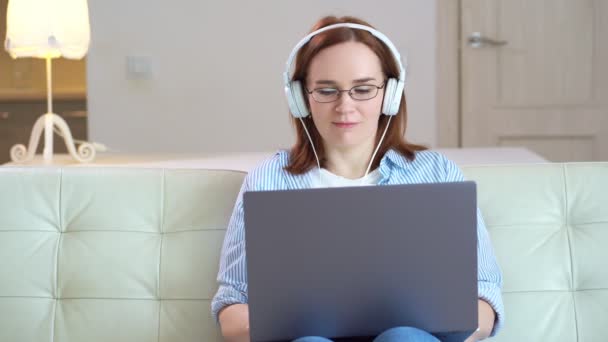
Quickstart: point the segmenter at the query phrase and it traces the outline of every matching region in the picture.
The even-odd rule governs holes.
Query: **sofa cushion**
[[[506,318],[503,330],[492,341],[604,341],[608,333],[608,326],[604,322],[608,315],[608,248],[608,212],[605,208],[608,203],[608,163],[572,163],[558,164],[467,167],[463,170],[467,178],[477,181],[479,204],[494,246],[498,261],[503,271],[504,283],[503,295],[505,304]]]
[[[22,169],[4,169],[0,171],[0,274],[0,341],[114,341],[186,341],[219,340],[219,333],[210,315],[210,300],[214,294],[220,244],[245,173],[228,171],[91,168],[42,169],[26,168]]]

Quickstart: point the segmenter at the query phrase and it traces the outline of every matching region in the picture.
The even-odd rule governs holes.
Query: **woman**
[[[235,206],[225,237],[218,276],[219,288],[212,302],[212,312],[219,321],[224,338],[228,341],[248,341],[248,321],[246,267],[242,194],[246,191],[277,190],[317,187],[396,184],[463,181],[463,175],[455,164],[436,152],[426,151],[424,147],[406,142],[403,137],[406,129],[406,106],[403,90],[405,75],[398,52],[386,37],[361,20],[353,17],[324,17],[313,27],[313,32],[299,43],[290,57],[285,75],[286,93],[297,134],[297,142],[290,151],[280,151],[249,173],[245,180]],[[495,334],[502,323],[503,309],[501,294],[502,279],[483,220],[478,212],[478,257],[479,329],[466,341],[477,341]],[[395,327],[380,334],[374,341],[378,342],[401,341],[439,341],[430,334],[412,327]],[[301,337],[297,342],[330,341],[322,337]],[[295,55],[296,59],[293,77],[289,77],[290,62]]]

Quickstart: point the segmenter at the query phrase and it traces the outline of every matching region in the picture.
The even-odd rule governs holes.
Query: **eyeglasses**
[[[312,95],[313,99],[317,102],[322,103],[328,103],[333,102],[339,99],[342,92],[347,92],[352,99],[358,101],[362,101],[369,100],[377,96],[379,89],[384,88],[385,84],[384,82],[381,86],[379,86],[368,84],[358,85],[351,88],[343,90],[331,87],[316,88],[311,91],[306,89],[307,93]]]

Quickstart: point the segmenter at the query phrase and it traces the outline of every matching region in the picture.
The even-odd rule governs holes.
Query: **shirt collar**
[[[382,158],[380,162],[379,169],[381,176],[380,182],[384,182],[389,178],[393,168],[397,167],[403,169],[407,169],[410,162],[406,157],[402,155],[398,152],[393,149],[389,149]],[[300,182],[307,184],[312,182],[312,177],[311,179],[313,168],[311,170],[299,176],[291,175],[291,177],[300,178]],[[289,155],[289,151],[285,150],[279,152],[282,158],[284,166],[288,165]]]
[[[380,170],[383,175],[387,176],[385,171],[389,171],[393,167],[398,167],[403,169],[407,169],[408,167],[409,160],[398,152],[393,149],[389,149],[381,160],[380,163]]]

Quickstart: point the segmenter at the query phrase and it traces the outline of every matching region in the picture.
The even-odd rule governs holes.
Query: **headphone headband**
[[[402,63],[401,56],[392,42],[382,33],[368,26],[352,23],[338,23],[321,28],[312,32],[300,40],[292,50],[286,63],[286,69],[284,73],[284,82],[286,86],[292,81],[289,73],[296,55],[300,48],[310,41],[315,35],[332,29],[344,27],[367,31],[380,40],[388,47],[399,67],[399,81],[404,83],[406,76],[407,60],[405,63],[405,68]]]

